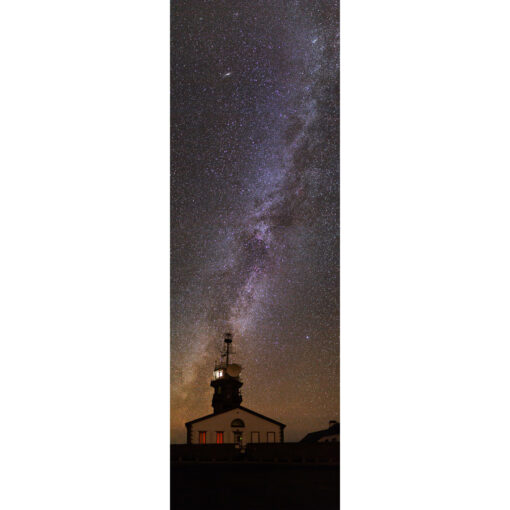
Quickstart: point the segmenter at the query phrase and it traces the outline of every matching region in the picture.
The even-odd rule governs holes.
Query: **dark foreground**
[[[205,462],[177,463],[171,465],[171,510],[192,510],[196,509],[217,510],[250,510],[255,509],[278,510],[297,509],[318,510],[339,510],[339,465],[332,465],[261,463],[229,463]]]

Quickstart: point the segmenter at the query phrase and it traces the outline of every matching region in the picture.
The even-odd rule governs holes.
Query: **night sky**
[[[339,21],[337,0],[174,0],[171,5],[171,435],[171,442],[185,442],[185,422],[212,412],[210,381],[225,331],[231,332],[237,354],[234,359],[243,366],[243,405],[286,424],[285,440],[296,441],[311,431],[327,428],[329,419],[339,419]]]

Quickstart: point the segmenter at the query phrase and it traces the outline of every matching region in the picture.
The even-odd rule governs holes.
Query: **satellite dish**
[[[228,375],[232,377],[238,377],[241,371],[241,366],[238,364],[231,364],[227,366],[226,370]]]

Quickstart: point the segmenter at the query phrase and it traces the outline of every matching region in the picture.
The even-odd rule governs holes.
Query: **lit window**
[[[199,443],[202,444],[206,444],[206,432],[204,431],[200,431],[199,434]]]
[[[215,379],[217,379],[223,377],[223,370],[216,370],[214,373]]]
[[[273,432],[268,432],[267,435],[267,442],[270,443],[274,443],[275,441],[275,433]]]
[[[258,432],[252,432],[251,435],[251,442],[254,443],[259,443],[260,441],[260,433]]]
[[[222,431],[217,431],[216,434],[216,443],[219,444],[223,444],[224,442],[224,432]]]

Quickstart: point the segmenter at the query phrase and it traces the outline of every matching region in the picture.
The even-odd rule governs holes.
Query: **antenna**
[[[228,367],[229,361],[230,346],[232,343],[232,335],[229,333],[225,333],[225,337],[224,342],[226,345],[226,364]]]

